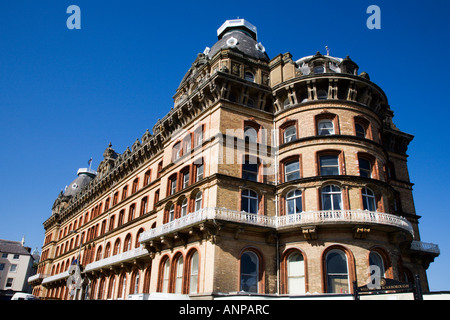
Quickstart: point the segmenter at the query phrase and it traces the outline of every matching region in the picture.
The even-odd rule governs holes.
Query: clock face
[[[75,182],[72,186],[73,189],[77,189],[78,187],[78,186]]]

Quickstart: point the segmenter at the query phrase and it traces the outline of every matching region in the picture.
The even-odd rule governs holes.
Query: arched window
[[[135,244],[135,248],[137,248],[141,246],[141,242],[140,244],[139,239],[141,235],[144,231],[144,229],[142,228],[140,228],[137,233],[136,236]]]
[[[186,198],[184,198],[183,202],[182,200],[181,209],[181,217],[183,217],[187,215],[188,209],[188,199]]]
[[[184,263],[183,257],[181,254],[176,261],[175,280],[175,293],[181,294],[182,292],[183,272],[183,261]]]
[[[305,272],[303,255],[299,252],[294,252],[289,255],[286,262],[287,264],[287,289],[288,294],[305,294]]]
[[[245,126],[244,131],[244,138],[245,142],[256,143],[257,141],[257,133],[256,129],[250,126]]]
[[[117,239],[114,245],[113,255],[118,255],[116,254],[120,253],[120,239]]]
[[[365,210],[372,211],[376,211],[376,201],[374,192],[370,189],[365,187],[362,189],[363,209]]]
[[[119,279],[119,283],[118,298],[125,299],[126,287],[127,276],[125,272],[124,272]]]
[[[248,71],[247,70],[244,74],[244,79],[249,81],[254,82],[254,74]]]
[[[258,194],[255,192],[251,190],[246,189],[242,191],[241,196],[241,210],[246,212],[248,213],[257,214],[258,212]]]
[[[202,207],[202,192],[200,191],[196,194],[195,201],[195,211],[197,211],[201,209]]]
[[[132,235],[128,234],[127,235],[124,242],[123,252],[129,251],[131,248],[131,236]]]
[[[114,293],[115,285],[116,276],[111,274],[109,282],[108,289],[107,299],[109,299],[113,298]]]
[[[333,135],[334,133],[334,125],[332,120],[330,119],[323,119],[318,122],[318,135],[320,136]]]
[[[167,293],[168,291],[169,282],[170,270],[170,263],[169,259],[166,259],[163,265],[162,274],[162,291],[163,293]]]
[[[175,216],[175,208],[174,204],[172,204],[169,210],[169,222],[173,221]]]
[[[328,293],[349,293],[349,282],[348,267],[347,258],[344,252],[338,249],[334,249],[327,253],[326,258],[326,268],[327,290]]]
[[[385,273],[385,268],[384,264],[383,259],[379,253],[375,251],[371,251],[369,255],[369,265],[378,267],[380,272],[379,275],[382,277],[384,277]]]
[[[112,243],[108,242],[105,249],[105,258],[108,258],[110,256],[111,250],[111,244]]]
[[[297,214],[303,211],[302,208],[302,192],[299,190],[293,190],[289,192],[288,192],[286,196],[286,210],[287,214]]]
[[[248,251],[243,253],[240,260],[240,291],[252,293],[258,293],[259,271],[259,260],[257,255],[254,252]]]
[[[135,270],[132,275],[131,279],[131,283],[130,294],[135,294],[139,293],[139,288],[140,274],[139,270]]]
[[[189,282],[189,293],[197,293],[198,291],[198,284],[199,260],[199,256],[197,251],[196,251],[191,255],[190,259],[190,263]]]
[[[341,190],[338,186],[334,185],[328,185],[323,188],[321,193],[322,197],[322,210],[342,210],[342,199]]]

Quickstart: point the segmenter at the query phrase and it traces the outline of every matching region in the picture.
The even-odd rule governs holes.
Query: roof
[[[263,46],[250,36],[241,30],[233,30],[221,36],[223,37],[215,43],[210,50],[207,57],[211,58],[218,52],[222,49],[234,49],[252,58],[257,59],[265,60],[269,61],[270,60]]]
[[[19,254],[26,255],[30,255],[31,248],[22,246],[22,243],[17,241],[13,241],[0,239],[0,252],[4,253]]]

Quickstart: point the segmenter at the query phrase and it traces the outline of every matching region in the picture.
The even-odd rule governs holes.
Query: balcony
[[[50,283],[67,279],[69,277],[69,273],[68,271],[64,271],[64,272],[59,273],[55,275],[46,277],[42,282],[43,286],[44,284],[48,284]]]
[[[280,231],[295,227],[306,227],[311,226],[344,224],[355,225],[361,224],[366,225],[378,225],[403,229],[412,235],[415,235],[411,224],[407,219],[390,214],[384,213],[359,210],[319,211],[310,211],[286,216],[274,217],[252,214],[240,211],[236,211],[223,208],[205,208],[177,219],[141,234],[139,241],[143,243],[155,240],[158,241],[168,236],[169,237],[178,232],[203,223],[209,221],[219,221],[240,223],[246,225],[262,227],[274,229]]]
[[[148,251],[143,247],[142,246],[104,259],[102,259],[86,265],[84,272],[90,272],[106,268],[110,268],[112,266],[120,264],[129,263],[134,263],[137,259],[148,257]]]
[[[423,252],[438,256],[439,254],[440,256],[440,250],[438,245],[436,244],[413,240],[410,247],[411,250]]]
[[[32,276],[31,275],[28,279],[28,282],[29,284],[34,283],[40,282],[48,276],[49,275],[43,274],[36,274]]]

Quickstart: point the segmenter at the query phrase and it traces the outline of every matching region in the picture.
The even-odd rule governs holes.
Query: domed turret
[[[252,58],[269,61],[269,58],[262,44],[257,42],[257,28],[244,19],[236,19],[234,20],[227,20],[217,31],[219,41],[215,43],[208,53],[208,57],[211,58],[220,50],[229,48],[234,49]]]

